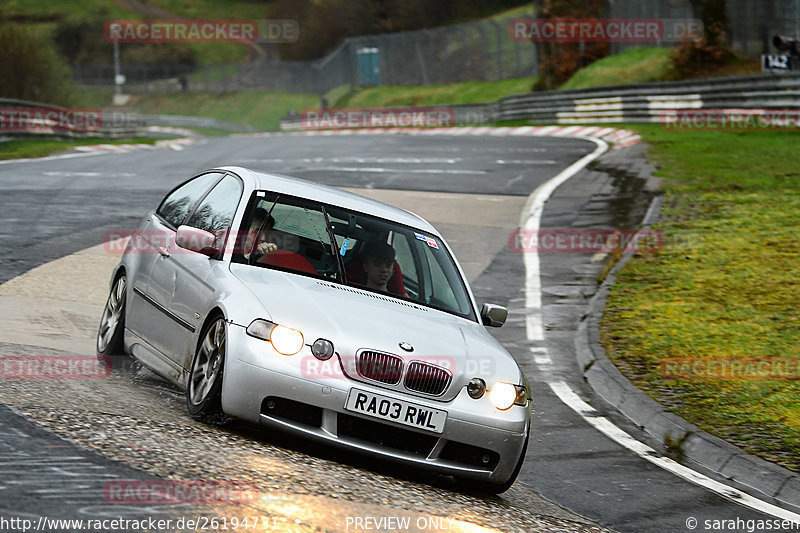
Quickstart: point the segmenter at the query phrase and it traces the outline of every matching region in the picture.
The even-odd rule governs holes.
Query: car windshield
[[[466,288],[452,257],[439,238],[424,231],[335,206],[326,205],[299,198],[257,190],[251,199],[243,219],[241,234],[246,236],[232,260],[257,267],[272,268],[317,277],[412,301],[419,304],[475,320],[472,306]]]

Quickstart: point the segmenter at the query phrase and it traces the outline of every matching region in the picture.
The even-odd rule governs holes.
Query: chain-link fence
[[[757,57],[765,53],[777,53],[771,44],[772,36],[780,34],[800,39],[800,0],[727,0],[727,9],[730,26],[730,42],[735,51],[746,56]],[[681,19],[700,18],[699,14],[694,13],[689,0],[609,0],[609,18],[642,18]],[[642,45],[634,43],[612,43],[612,53]],[[674,43],[662,43],[661,46],[674,46]]]
[[[338,86],[384,85],[389,86],[443,84],[478,80],[493,81],[538,75],[536,43],[514,40],[509,32],[509,20],[487,20],[432,29],[349,38],[324,58],[314,61],[288,62],[260,62],[203,66],[193,68],[177,65],[142,65],[122,64],[121,69],[127,80],[125,91],[131,93],[195,92],[264,91],[323,94]],[[771,44],[772,36],[779,34],[800,37],[800,0],[727,0],[732,44],[735,50],[745,55],[756,57],[763,53],[776,53]],[[609,0],[607,18],[660,19],[685,19],[700,18],[694,14],[689,0]],[[113,66],[73,65],[75,76],[79,83],[113,89],[114,71]],[[619,43],[611,43],[612,54],[638,46],[674,46],[675,42],[653,43]]]

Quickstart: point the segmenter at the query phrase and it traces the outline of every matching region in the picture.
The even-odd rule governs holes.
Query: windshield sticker
[[[340,250],[340,254],[341,256],[345,256],[350,243],[350,239],[349,238],[345,238],[343,242]]]
[[[418,233],[414,233],[416,239],[421,240],[426,242],[428,246],[436,249],[440,249],[435,239],[431,237]]]

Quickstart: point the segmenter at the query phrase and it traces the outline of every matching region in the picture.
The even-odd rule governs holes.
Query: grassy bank
[[[530,92],[532,86],[536,82],[536,78],[529,77],[490,82],[483,82],[479,81],[442,85],[387,87],[364,88],[342,94],[331,99],[331,105],[337,107],[353,107],[358,108],[415,105],[439,105],[493,102],[506,96]],[[334,92],[335,95],[341,94],[341,89]]]
[[[147,114],[162,114],[200,116],[249,125],[263,131],[279,131],[280,119],[291,110],[300,111],[319,108],[320,102],[318,95],[308,94],[270,93],[252,91],[239,93],[194,93],[135,95],[124,111],[134,111]],[[330,92],[327,96],[331,107],[379,107],[413,105],[435,105],[490,102],[507,95],[528,92],[534,81],[531,77],[494,82],[472,82],[440,86],[394,87],[382,87],[349,92],[346,86]],[[111,94],[94,91],[83,91],[76,97],[80,107],[108,107],[111,103]]]
[[[669,57],[671,49],[665,48],[636,48],[614,55],[603,58],[576,72],[560,89],[576,89],[617,85],[624,83],[640,83],[664,80],[669,76],[671,68]]]
[[[41,157],[64,151],[79,146],[99,144],[153,144],[159,139],[147,138],[119,139],[100,139],[96,138],[60,140],[52,139],[22,139],[0,142],[0,160],[11,159]]]
[[[602,323],[602,340],[610,357],[628,377],[659,402],[700,427],[743,448],[800,472],[800,383],[796,365],[800,362],[800,311],[797,304],[800,293],[800,251],[798,215],[800,211],[800,176],[796,154],[797,134],[778,132],[711,132],[665,131],[656,126],[634,126],[651,145],[649,155],[660,170],[667,199],[657,229],[664,233],[664,248],[656,254],[637,256],[622,270],[610,296]],[[687,360],[714,359],[720,367],[706,372],[702,366],[682,367],[678,375],[661,370],[663,361],[674,358]],[[767,367],[745,366],[755,358],[774,362],[784,358],[790,363],[760,377],[753,371]],[[740,363],[742,371],[720,372],[719,368],[731,368],[731,362]]]
[[[286,115],[292,109],[299,111],[306,109],[319,107],[319,97],[310,94],[269,93],[259,92],[244,92],[240,93],[194,93],[134,95],[129,106],[120,110],[127,112],[137,112],[147,114],[164,114],[209,117],[229,122],[250,125],[262,131],[278,131],[281,117]],[[105,107],[111,104],[111,94],[96,92],[84,92],[79,97],[80,105],[86,107]]]

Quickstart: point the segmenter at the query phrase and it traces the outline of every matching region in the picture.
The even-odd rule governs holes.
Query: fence
[[[535,75],[538,71],[535,44],[528,42],[516,42],[508,37],[508,20],[489,20],[434,29],[348,38],[336,49],[320,60],[276,63],[262,62],[203,66],[193,69],[179,65],[157,65],[121,64],[121,71],[128,80],[124,90],[129,93],[157,93],[187,91],[218,92],[257,90],[266,91],[322,94],[340,85],[359,85],[358,50],[377,49],[377,85],[414,85],[441,84],[477,80],[494,81]],[[74,74],[79,83],[109,90],[113,89],[114,67],[110,65],[73,65]]]
[[[508,34],[508,20],[488,20],[423,30],[349,38],[322,59],[312,61],[210,65],[192,69],[181,65],[146,65],[122,64],[122,72],[129,81],[124,90],[129,93],[165,93],[185,91],[207,92],[260,91],[322,94],[341,85],[355,86],[370,83],[392,86],[442,84],[479,80],[492,81],[531,76],[538,74],[536,45],[529,42],[515,42]],[[800,37],[800,0],[727,0],[733,49],[743,54],[756,57],[763,53],[775,52],[770,42],[773,35],[779,34]],[[608,18],[697,18],[689,0],[609,0]],[[80,83],[108,90],[113,90],[114,68],[109,65],[73,65],[75,76]],[[375,49],[377,65],[376,82],[359,76],[358,53],[365,49]],[[616,53],[642,44],[617,42],[611,44],[611,52]],[[654,43],[660,46],[673,46],[674,43]]]

